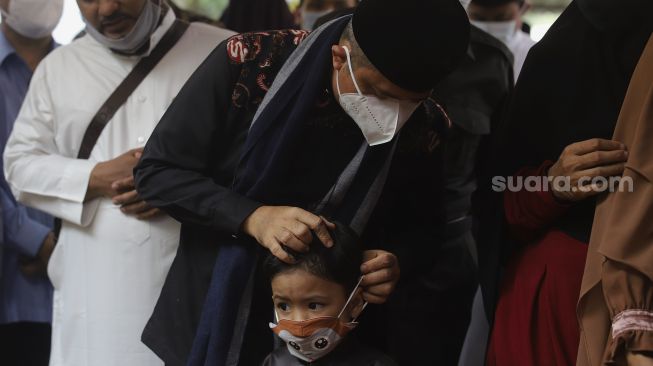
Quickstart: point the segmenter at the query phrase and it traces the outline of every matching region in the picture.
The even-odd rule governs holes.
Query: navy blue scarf
[[[327,25],[318,33],[312,35],[303,42],[313,42],[301,58],[295,57],[296,67],[289,75],[277,75],[277,79],[285,79],[271,99],[260,107],[260,111],[255,118],[246,141],[243,155],[237,172],[233,190],[266,205],[287,205],[306,208],[309,202],[297,202],[292,193],[286,191],[284,182],[291,179],[284,174],[296,153],[295,147],[305,128],[305,122],[323,88],[325,74],[321,71],[330,69],[332,45],[337,44],[350,17],[343,17]],[[230,356],[239,351],[238,329],[244,327],[242,314],[244,308],[246,320],[248,306],[246,293],[258,260],[259,245],[251,238],[242,237],[219,243],[220,247],[211,282],[189,360],[188,366],[225,366]],[[375,155],[373,166],[387,157],[387,147]]]

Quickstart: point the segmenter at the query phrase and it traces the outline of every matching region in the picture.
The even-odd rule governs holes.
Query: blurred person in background
[[[296,28],[294,18],[285,0],[231,0],[220,19],[220,25],[227,29],[233,30],[238,33]]]
[[[54,218],[44,213],[17,203],[3,175],[0,179],[0,208],[2,215],[2,241],[0,245],[0,269],[0,332],[1,362],[6,365],[44,366],[48,364],[50,351],[53,290],[46,273],[47,260],[54,247],[56,239],[53,230]],[[28,88],[29,82],[36,67],[46,55],[56,47],[51,35],[61,17],[63,9],[63,0],[0,0],[0,10],[2,14],[0,37],[0,151],[3,151]]]
[[[613,140],[616,122],[635,68],[653,29],[653,3],[648,0],[576,0],[571,3],[539,43],[531,49],[499,129],[491,176],[502,177],[481,187],[490,192],[481,217],[478,237],[481,262],[481,280],[487,313],[494,316],[487,361],[488,366],[533,365],[576,365],[580,334],[577,309],[587,251],[593,229],[597,196],[603,191],[600,187],[583,183],[583,177],[605,179],[623,174],[626,160],[630,163],[630,147]],[[526,176],[541,182],[563,181],[541,189],[519,186],[518,181]],[[631,332],[627,338],[628,345],[637,345],[638,340],[651,332]],[[631,305],[625,302],[613,308]],[[626,296],[629,289],[621,288]],[[502,181],[508,185],[495,184]]]
[[[296,22],[303,30],[313,30],[316,26],[316,21],[322,17],[332,12],[339,12],[344,10],[353,8],[358,4],[358,0],[302,0],[296,12]]]
[[[530,49],[536,42],[530,38],[529,34],[525,33],[522,29],[523,21],[522,17],[531,7],[530,3],[525,0],[472,0],[468,9],[468,13],[472,24],[490,34],[501,41],[508,46],[514,56],[514,79],[516,81]]]
[[[59,239],[49,261],[48,273],[54,287],[51,366],[160,366],[164,363],[139,340],[145,323],[150,315],[176,251],[179,238],[179,224],[145,204],[134,190],[132,171],[139,159],[141,149],[160,118],[190,75],[220,42],[233,33],[205,25],[179,22],[164,0],[77,0],[86,25],[86,35],[70,44],[55,50],[36,69],[4,154],[4,173],[18,201],[63,219]],[[122,91],[124,104],[105,103],[124,80],[131,80],[131,94]],[[135,83],[132,72],[136,67],[144,78]],[[97,139],[86,140],[86,131],[96,131]],[[153,65],[150,70],[141,68],[145,61]],[[80,159],[80,151],[89,153]]]

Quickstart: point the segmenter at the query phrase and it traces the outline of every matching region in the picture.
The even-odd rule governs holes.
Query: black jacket
[[[180,92],[157,126],[146,146],[141,160],[135,171],[137,191],[152,207],[158,207],[182,223],[180,245],[151,318],[143,332],[143,341],[168,365],[185,365],[192,345],[219,248],[216,243],[220,237],[239,235],[242,222],[261,205],[230,190],[242,148],[255,113],[282,65],[306,35],[303,31],[290,30],[252,33],[235,36],[219,45],[197,70]],[[441,161],[437,140],[442,117],[429,101],[414,114],[404,127],[383,193],[376,211],[387,210],[392,223],[382,222],[367,225],[366,231],[374,233],[375,240],[364,243],[369,248],[382,248],[398,253],[401,265],[407,269],[427,266],[435,251],[435,238],[443,223]],[[336,107],[309,120],[315,136],[325,133],[341,135],[343,143],[338,146],[323,147],[317,138],[312,153],[316,159],[328,159],[330,154],[343,154],[350,138],[362,139],[362,135],[354,123],[336,103],[327,85],[324,101],[317,100],[315,105],[335,103]],[[251,320],[248,324],[248,334],[257,334],[257,342],[245,342],[244,356],[260,355],[259,363],[272,349],[272,336],[266,341],[268,319]],[[261,299],[255,299],[255,314],[267,314],[269,284],[259,282]],[[302,195],[302,185],[314,187],[307,180],[312,174],[305,172],[290,189]],[[318,161],[315,166],[325,166]],[[302,154],[298,159],[308,158]]]

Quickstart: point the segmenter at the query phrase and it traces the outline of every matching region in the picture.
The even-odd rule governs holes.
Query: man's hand
[[[616,141],[600,139],[592,139],[568,145],[564,150],[559,159],[548,171],[549,179],[554,181],[552,192],[557,199],[568,202],[576,202],[601,193],[605,187],[601,187],[595,184],[586,184],[590,178],[619,176],[623,173],[628,155],[625,145]],[[561,178],[569,180],[571,190],[560,190],[555,182]]]
[[[98,163],[91,173],[86,198],[88,200],[99,197],[112,198],[120,193],[113,188],[113,183],[117,181],[132,177],[134,168],[142,156],[143,148],[139,148],[128,151],[114,159],[104,162]]]
[[[400,270],[398,260],[394,254],[381,250],[369,250],[364,252],[364,262],[361,267],[361,271],[363,278],[361,285],[363,289],[363,299],[371,303],[378,304],[385,303],[393,291],[400,277]]]
[[[135,189],[135,185],[133,176],[117,181],[112,184],[111,189],[119,193],[112,198],[113,203],[121,206],[121,210],[124,214],[136,216],[140,220],[147,220],[157,216],[162,212],[159,209],[150,207],[146,202],[141,199]]]
[[[289,248],[297,252],[307,252],[312,241],[312,231],[326,247],[330,247],[334,244],[328,230],[336,228],[334,224],[319,216],[313,214],[300,208],[280,206],[262,206],[253,212],[243,223],[243,231],[257,240],[259,244],[268,249],[274,256],[287,263],[294,263],[294,258],[283,247]]]
[[[51,232],[46,236],[36,257],[33,258],[21,259],[20,270],[25,276],[32,277],[47,275],[47,267],[51,256],[56,244],[56,236]]]

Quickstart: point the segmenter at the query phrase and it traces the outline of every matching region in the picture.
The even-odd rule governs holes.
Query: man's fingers
[[[300,240],[307,245],[311,243],[313,238],[311,229],[305,224],[299,221],[293,221],[287,228],[292,234]]]
[[[144,212],[150,209],[150,208],[145,201],[138,201],[138,202],[122,206],[121,210],[124,214],[131,215],[136,215]]]
[[[365,275],[378,271],[389,268],[394,268],[397,264],[397,260],[395,256],[391,254],[386,252],[380,253],[373,251],[366,251],[371,253],[366,254],[369,257],[365,261],[361,266],[361,272]],[[365,260],[365,254],[364,255]]]
[[[112,183],[111,188],[116,191],[119,192],[125,192],[130,191],[135,189],[135,184],[133,175],[122,179],[118,180]]]
[[[269,249],[272,254],[280,260],[286,263],[291,264],[295,263],[295,261],[294,257],[284,250],[278,242],[277,243],[273,243]]]
[[[140,220],[148,220],[153,218],[161,214],[161,211],[157,208],[152,208],[144,212],[137,214],[137,219]]]
[[[273,236],[280,244],[285,246],[297,252],[308,252],[309,246],[305,243],[296,237],[289,230],[283,229],[278,233]]]
[[[597,151],[586,154],[578,157],[578,170],[584,170],[596,167],[614,164],[615,163],[621,163],[626,161],[628,156],[628,152],[624,150],[615,150],[611,151]]]
[[[368,294],[380,297],[385,297],[385,298],[389,297],[392,293],[394,289],[394,284],[392,283],[385,283],[376,286],[368,287],[364,288],[364,292]]]
[[[625,150],[625,145],[620,142],[611,140],[601,139],[596,138],[572,144],[567,147],[567,151],[575,155],[584,155],[596,151]]]
[[[138,197],[138,193],[134,190],[118,195],[112,198],[112,202],[116,205],[118,205],[122,206],[131,204],[140,201],[140,198]]]
[[[313,229],[313,230],[318,238],[327,248],[331,248],[334,244],[333,240],[331,237],[327,224],[320,220],[320,222],[317,227]]]
[[[363,292],[362,297],[363,295],[363,299],[369,303],[376,304],[382,304],[386,302],[387,301],[387,297],[381,296],[379,296],[365,292]]]
[[[302,209],[299,209],[297,219],[307,225],[315,233],[318,238],[325,246],[329,248],[333,246],[333,240],[330,235],[329,230],[326,223],[322,218]]]
[[[618,163],[616,164],[606,165],[579,172],[578,176],[582,177],[593,178],[601,177],[606,178],[616,176],[621,176],[625,168],[625,163]],[[586,184],[590,183],[590,181],[585,181]]]
[[[136,148],[129,151],[129,153],[133,156],[138,159],[140,159],[144,150],[143,146],[138,148]]]
[[[361,282],[361,286],[367,289],[369,287],[387,283],[393,283],[396,279],[396,275],[392,268],[387,268],[379,270],[364,275]]]
[[[330,230],[334,230],[336,227],[337,226],[333,223],[329,221],[323,216],[320,215],[320,217],[322,220],[327,226]]]

